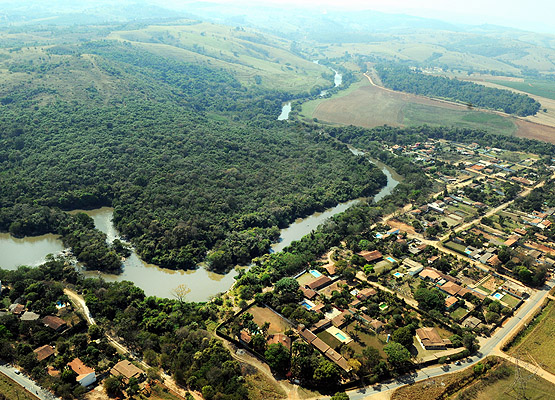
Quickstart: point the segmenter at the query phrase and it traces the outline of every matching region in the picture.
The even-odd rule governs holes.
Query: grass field
[[[457,309],[450,313],[451,318],[456,321],[460,321],[468,312],[467,310],[461,307],[458,307]]]
[[[248,312],[252,314],[254,322],[261,326],[266,322],[271,323],[268,332],[270,334],[282,333],[292,327],[284,320],[273,312],[267,308],[263,308],[256,306],[249,309]]]
[[[508,294],[507,294],[500,299],[500,300],[508,305],[509,307],[513,308],[521,301],[515,297]]]
[[[542,314],[540,314],[540,319],[536,326],[521,339],[518,344],[509,350],[509,354],[516,357],[518,354],[525,361],[533,363],[536,362],[544,369],[549,372],[555,373],[555,341],[555,302],[550,302]]]
[[[555,82],[546,81],[538,80],[529,80],[527,79],[523,81],[496,80],[492,79],[487,81],[494,83],[498,85],[504,86],[524,92],[543,97],[555,100]]]
[[[385,336],[381,335],[377,335],[372,332],[355,331],[356,322],[353,322],[345,328],[343,330],[349,334],[354,340],[347,346],[351,348],[357,353],[361,353],[364,348],[369,347],[373,347],[377,349],[382,357],[385,359],[386,355],[383,349],[385,342]]]
[[[460,244],[450,241],[449,241],[444,244],[445,247],[453,250],[462,254],[464,254],[465,248],[466,248],[464,245]]]
[[[287,397],[285,392],[278,386],[272,382],[265,376],[261,372],[256,374],[247,376],[245,380],[248,390],[248,400],[277,400],[282,399]]]
[[[345,92],[340,93],[328,99],[320,99],[304,103],[301,115],[308,119],[316,118],[323,122],[339,124],[351,124],[370,128],[386,124],[392,126],[415,126],[425,124],[438,126],[440,125],[455,126],[487,130],[498,134],[511,135],[515,134],[517,127],[511,118],[506,118],[493,113],[470,110],[462,106],[454,105],[408,94],[388,91],[371,85],[366,81],[361,81]]]
[[[31,400],[38,400],[38,398],[22,388],[22,387],[1,373],[0,374],[0,393],[4,395],[6,399]]]
[[[468,394],[470,398],[477,400],[501,400],[524,399],[521,392],[517,390],[518,385],[515,385],[515,368],[513,364],[508,363],[504,363],[494,371],[498,373],[503,378],[496,380],[492,378],[493,384],[482,380],[476,384],[464,389],[456,395],[449,397],[451,399],[465,398],[463,394]],[[539,377],[531,378],[526,381],[524,393],[527,399],[549,399],[553,398],[555,391],[555,385]],[[524,377],[528,377],[529,373],[525,370]]]

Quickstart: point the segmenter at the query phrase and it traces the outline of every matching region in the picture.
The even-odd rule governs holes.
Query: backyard
[[[287,330],[291,328],[290,324],[278,315],[271,311],[270,309],[263,307],[254,306],[247,311],[252,314],[254,322],[260,326],[261,326],[266,322],[270,323],[268,334],[282,333]]]

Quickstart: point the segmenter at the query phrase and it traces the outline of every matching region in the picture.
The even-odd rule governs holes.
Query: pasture
[[[537,362],[542,368],[551,373],[555,373],[555,357],[553,357],[555,350],[555,303],[551,301],[543,312],[538,316],[539,322],[514,346],[508,351],[510,355],[516,357],[520,356],[525,361],[532,363]]]

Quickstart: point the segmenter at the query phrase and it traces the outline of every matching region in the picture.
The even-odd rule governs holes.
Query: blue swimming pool
[[[391,262],[392,263],[398,262],[395,260],[395,259],[389,256],[385,258],[387,259],[386,260]]]
[[[303,306],[308,310],[310,310],[314,307],[312,305],[305,301],[304,301],[300,304]]]
[[[493,293],[493,297],[499,300],[503,297],[503,294],[498,292],[494,294]]]
[[[316,278],[318,278],[322,276],[322,275],[319,271],[315,270],[310,270],[309,272]]]
[[[336,333],[335,334],[335,335],[339,340],[344,341],[346,340],[346,337],[342,334],[338,332]]]
[[[399,278],[403,276],[403,274],[399,272],[397,272],[393,274],[396,278]]]

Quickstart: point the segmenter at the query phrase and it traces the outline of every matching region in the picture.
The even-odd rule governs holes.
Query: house
[[[431,268],[425,268],[419,273],[419,277],[422,279],[428,279],[432,281],[440,280],[441,276],[435,269]]]
[[[350,311],[346,310],[332,319],[332,323],[335,327],[339,328],[346,324],[349,320],[348,316],[352,316],[353,315]]]
[[[481,321],[477,318],[473,316],[470,316],[463,321],[462,325],[466,328],[474,329],[479,325],[481,324]]]
[[[245,345],[249,346],[252,340],[252,337],[247,331],[243,330],[241,330],[239,336],[239,341]]]
[[[497,255],[495,255],[492,257],[487,261],[489,265],[493,266],[491,267],[496,267],[502,264],[502,263],[499,259]]]
[[[402,263],[408,270],[408,274],[411,276],[415,276],[416,275],[422,271],[424,267],[421,263],[415,261],[409,258],[405,258]]]
[[[346,359],[330,347],[324,354],[325,356],[337,365],[346,372],[349,372],[352,368],[348,363]]]
[[[57,332],[58,332],[64,329],[67,324],[64,320],[56,316],[47,316],[42,319],[43,324],[53,330]]]
[[[317,292],[309,288],[303,287],[300,288],[300,289],[303,293],[304,297],[310,300],[314,299],[318,294]]]
[[[335,264],[331,263],[332,264],[328,264],[323,267],[328,273],[331,276],[335,275],[337,271]]]
[[[55,354],[55,350],[52,346],[48,345],[44,345],[34,350],[34,352],[36,355],[39,362],[44,360],[49,357]]]
[[[313,332],[303,327],[299,332],[299,334],[303,339],[309,343],[312,343],[317,337]]]
[[[324,318],[320,320],[311,327],[311,330],[314,332],[318,332],[322,330],[326,329],[332,325],[331,320],[325,317]]]
[[[282,344],[286,349],[290,350],[291,348],[291,338],[286,335],[279,333],[277,334],[269,335],[267,341],[267,345],[276,344]]]
[[[23,305],[16,303],[17,304],[12,304],[9,306],[9,310],[12,314],[16,315],[20,315],[24,312],[25,308]]]
[[[424,349],[429,350],[443,350],[447,348],[452,346],[450,339],[442,339],[436,329],[427,327],[428,328],[418,328],[416,331],[416,336],[418,341]]]
[[[112,367],[110,371],[111,375],[116,376],[122,376],[126,382],[129,382],[129,379],[133,378],[140,379],[144,375],[144,371],[137,367],[127,360],[122,360]]]
[[[448,294],[452,296],[456,296],[463,288],[459,285],[453,282],[447,281],[441,286],[439,286],[439,289]]]
[[[381,252],[377,250],[373,250],[375,251],[363,251],[359,253],[358,254],[362,256],[368,262],[373,262],[379,260],[383,258],[383,256]]]
[[[385,325],[384,323],[378,320],[374,319],[369,324],[376,333],[380,333],[383,329]]]
[[[525,236],[527,233],[528,232],[524,229],[520,228],[516,228],[515,230],[514,228],[514,232],[522,236]]]
[[[82,386],[85,387],[90,385],[96,382],[96,377],[95,370],[83,364],[83,363],[79,358],[75,358],[74,360],[67,364],[77,375],[76,381]]]
[[[324,353],[330,349],[330,346],[324,342],[324,341],[317,337],[316,339],[311,342],[312,346],[313,346],[321,352]]]
[[[328,276],[324,275],[323,275],[310,282],[305,286],[308,288],[314,290],[318,290],[330,284],[332,281]]]
[[[519,298],[520,299],[522,299],[528,295],[524,287],[514,282],[510,281],[506,281],[501,287],[502,290],[510,294]]]
[[[40,317],[40,315],[30,311],[25,311],[21,317],[21,320],[24,321],[35,321],[39,319]]]
[[[377,291],[373,288],[365,288],[361,290],[360,290],[356,296],[357,298],[358,299],[362,301],[367,299],[377,294]]]
[[[450,310],[456,303],[457,305],[458,300],[455,296],[448,296],[445,300],[445,306],[447,310]]]
[[[512,247],[517,243],[520,237],[516,235],[511,235],[503,244],[508,247]]]
[[[56,378],[60,377],[61,373],[60,371],[51,366],[48,366],[47,369],[48,376],[49,375],[53,377]]]
[[[489,252],[488,252],[479,258],[480,263],[487,264],[488,260],[493,257],[493,254]]]

